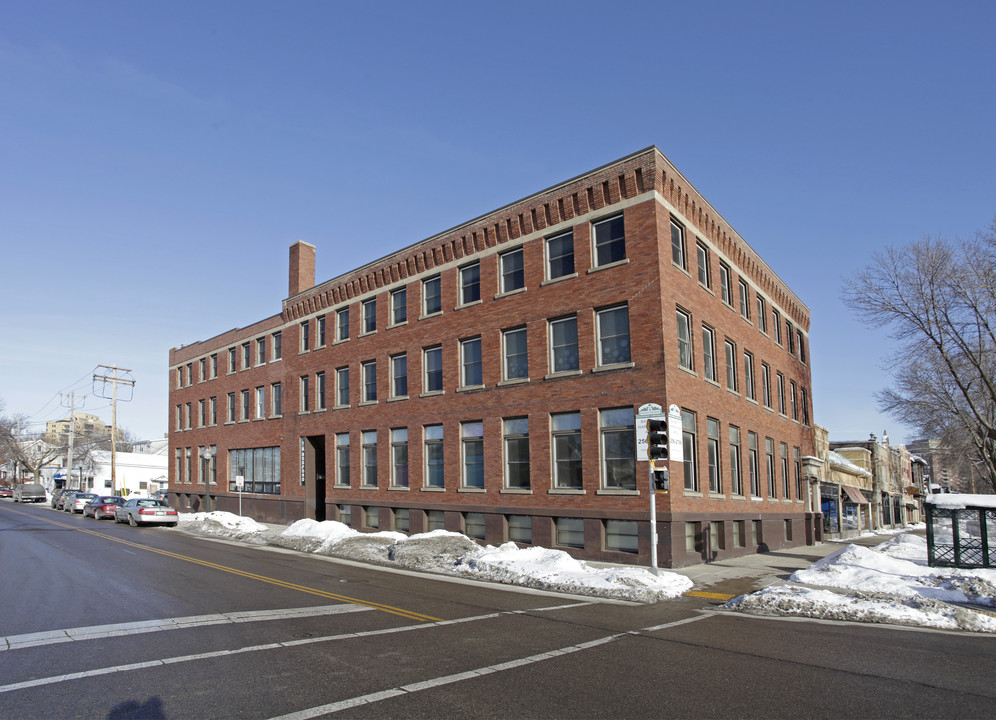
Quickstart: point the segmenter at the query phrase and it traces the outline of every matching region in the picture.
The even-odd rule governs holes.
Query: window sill
[[[343,344],[349,341],[348,337],[344,338],[337,339],[333,342],[333,346]]]
[[[634,489],[610,488],[603,488],[596,491],[596,495],[605,495],[628,496],[639,496],[640,494],[639,490]]]
[[[409,492],[411,487],[400,485],[392,485],[388,487],[388,491],[396,491]]]
[[[575,272],[566,275],[560,276],[556,278],[547,279],[540,283],[541,287],[575,278],[579,275]]]
[[[699,281],[699,287],[703,290],[712,295],[715,297],[715,293],[713,289],[709,286]]]
[[[753,502],[763,502],[763,498],[755,496],[750,496],[749,500]]]
[[[387,402],[389,403],[407,400],[409,399],[409,395],[403,395],[405,396],[400,396],[388,398]]]
[[[505,380],[500,381],[495,385],[498,387],[504,387],[518,385],[527,383],[531,380],[527,377],[523,378],[516,378]]]
[[[678,370],[686,373],[693,377],[699,378],[697,373],[692,369],[678,364]]]
[[[722,388],[720,384],[717,380],[706,377],[704,378],[703,378],[706,383],[713,386],[718,389]]]
[[[545,375],[543,379],[548,380],[563,378],[568,377],[575,377],[582,376],[583,372],[579,369],[577,370],[573,370],[557,372]]]
[[[727,391],[729,394],[739,398],[742,397],[740,392],[736,389],[728,387],[727,386]]]
[[[360,491],[376,491],[379,489],[378,486],[374,485],[361,485],[359,488]]]
[[[690,279],[692,278],[691,273],[687,269],[687,268],[677,263],[672,259],[672,267],[676,269]]]
[[[715,493],[711,492],[708,494],[708,498],[713,499],[721,500],[725,500],[726,496],[720,493]]]
[[[624,258],[624,259],[593,267],[586,271],[586,274],[591,274],[600,271],[626,265],[630,263],[630,258]]]
[[[335,405],[332,410],[340,410],[347,409],[351,407],[351,405],[347,404],[343,405]]]
[[[482,304],[483,301],[480,299],[466,303],[462,303],[458,305],[454,308],[454,312],[462,309],[471,307]]]
[[[756,406],[760,406],[756,398],[746,397],[745,399],[747,402],[752,404]]]
[[[507,297],[512,296],[526,292],[527,288],[526,287],[516,288],[517,289],[501,292],[493,296],[495,300]]]
[[[461,487],[456,491],[459,493],[484,493],[486,492],[485,488],[471,487]]]
[[[688,497],[693,497],[702,498],[703,496],[702,492],[689,490],[684,490],[683,496]]]
[[[297,414],[300,416],[310,415],[312,411],[308,410],[302,410]]]
[[[425,392],[419,395],[419,399],[445,395],[445,390],[439,390],[437,391],[431,391]]]
[[[269,416],[269,419],[282,419],[283,415],[281,414],[276,414]]]
[[[377,400],[371,400],[367,401],[363,401],[358,404],[359,407],[369,406],[373,406],[379,404]]]
[[[424,487],[420,488],[420,492],[445,492],[445,487]]]
[[[531,489],[525,488],[504,488],[499,491],[501,495],[502,494],[510,494],[529,495],[533,494]]]
[[[437,317],[442,315],[442,310],[433,313],[425,314],[421,315],[418,319],[420,321]]]
[[[550,494],[571,495],[583,495],[587,494],[585,489],[581,488],[552,488],[547,491],[549,495]]]
[[[335,490],[336,489],[345,489],[347,490],[352,488],[349,484],[341,484],[337,483],[333,486]]]
[[[376,334],[377,330],[375,328],[374,330],[364,331],[360,333],[359,333],[357,337],[360,338]]]
[[[485,385],[476,385],[472,386],[464,386],[456,388],[456,393],[463,393],[479,391],[487,389]]]
[[[734,494],[730,496],[731,501],[732,500],[746,500],[746,497],[743,495]]]
[[[391,329],[405,326],[409,323],[407,322],[409,321],[405,320],[400,322],[390,324],[387,329]]]
[[[592,373],[609,372],[619,370],[630,369],[635,368],[635,363],[631,361],[629,362],[617,363],[595,367],[591,371]]]

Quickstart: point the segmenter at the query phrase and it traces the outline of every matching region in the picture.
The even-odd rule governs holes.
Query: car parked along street
[[[84,517],[91,516],[98,520],[105,518],[113,518],[116,509],[125,503],[124,498],[116,496],[97,496],[84,504],[82,513]]]
[[[154,498],[147,498],[143,497],[129,499],[121,506],[117,508],[114,513],[115,522],[122,523],[127,522],[133,527],[144,524],[164,524],[174,528],[178,522],[178,513],[165,502]]]

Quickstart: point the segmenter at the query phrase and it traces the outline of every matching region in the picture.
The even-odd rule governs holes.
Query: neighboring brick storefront
[[[694,463],[671,462],[671,492],[657,497],[660,563],[668,566],[804,543],[807,518],[800,457],[813,454],[807,308],[657,150],[651,147],[325,282],[315,285],[315,248],[303,242],[290,247],[289,293],[279,313],[256,324],[170,351],[170,479],[181,509],[206,509],[204,477],[216,474],[210,500],[213,509],[237,510],[236,473],[251,483],[242,497],[244,513],[262,520],[342,519],[358,529],[455,530],[494,545],[511,540],[567,550],[578,557],[643,564],[651,557],[647,465],[631,459],[633,412],[647,402],[683,409]],[[739,432],[741,493],[730,465]],[[349,441],[349,479],[340,471],[342,442]],[[751,496],[751,440],[754,436],[756,476]],[[217,451],[212,461],[199,458],[204,447]],[[341,396],[344,369],[348,371],[348,397]]]

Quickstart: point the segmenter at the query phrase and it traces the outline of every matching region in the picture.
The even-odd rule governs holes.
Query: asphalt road
[[[847,624],[750,618],[717,612],[707,599],[685,598],[650,606],[607,603],[387,571],[283,551],[208,540],[161,528],[132,528],[0,500],[0,716],[4,718],[257,718],[366,717],[370,718],[907,717],[991,717],[996,703],[996,638]]]

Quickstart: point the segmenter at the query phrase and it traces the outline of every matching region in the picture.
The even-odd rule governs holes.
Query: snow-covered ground
[[[926,538],[909,533],[897,535],[873,548],[850,544],[791,576],[791,584],[774,586],[733,600],[725,606],[731,610],[758,615],[794,616],[929,627],[942,629],[996,632],[996,615],[978,612],[950,603],[965,603],[996,608],[996,570],[928,567]],[[844,594],[821,588],[832,588],[848,590]]]
[[[462,534],[439,530],[410,536],[397,532],[360,533],[339,522],[329,521],[299,520],[281,532],[271,531],[267,526],[230,513],[217,511],[209,513],[180,513],[180,527],[189,532],[230,538],[254,544],[279,546],[300,551],[420,571],[567,593],[640,602],[655,602],[680,596],[693,586],[686,576],[661,570],[656,576],[647,569],[630,567],[596,568],[561,551],[536,547],[518,548],[514,543],[483,547]]]

